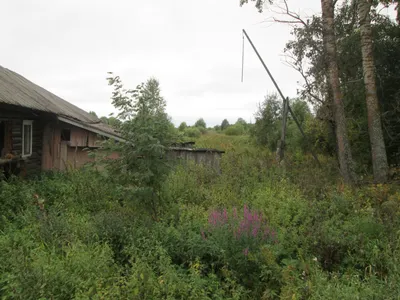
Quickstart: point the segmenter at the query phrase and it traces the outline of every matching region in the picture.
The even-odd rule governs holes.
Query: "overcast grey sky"
[[[93,109],[100,117],[114,111],[110,99],[111,90],[105,79],[109,70],[122,77],[126,87],[134,88],[138,84],[153,76],[159,79],[163,95],[167,101],[167,110],[176,125],[185,120],[189,125],[202,116],[209,125],[219,124],[225,117],[232,123],[239,117],[252,121],[257,103],[261,101],[266,93],[274,91],[273,86],[249,45],[245,46],[245,83],[240,82],[241,69],[242,27],[247,30],[286,95],[295,96],[299,76],[283,63],[282,53],[285,43],[290,37],[290,26],[263,22],[272,12],[259,14],[252,4],[239,8],[239,0],[115,0],[111,1],[99,0],[12,0],[0,2],[1,65],[14,71],[72,103],[88,111]],[[303,5],[302,13],[319,12],[320,0],[288,0],[293,9],[299,10],[298,4]]]

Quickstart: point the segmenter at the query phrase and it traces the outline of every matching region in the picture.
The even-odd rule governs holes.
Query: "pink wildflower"
[[[227,210],[225,209],[224,208],[223,215],[223,220],[225,224],[228,220]]]
[[[233,215],[236,220],[237,218],[237,210],[235,206],[233,209]]]

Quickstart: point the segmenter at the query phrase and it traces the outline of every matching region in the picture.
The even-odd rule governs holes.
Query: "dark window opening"
[[[0,157],[4,155],[5,149],[4,150],[5,144],[5,123],[4,121],[0,121]]]
[[[70,141],[71,133],[70,129],[62,129],[61,132],[61,141]]]

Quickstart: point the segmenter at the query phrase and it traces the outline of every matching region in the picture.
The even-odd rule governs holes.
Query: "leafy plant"
[[[154,78],[150,79],[144,84],[139,85],[133,90],[125,90],[119,76],[109,77],[109,85],[113,86],[112,103],[119,110],[118,118],[124,121],[120,126],[119,130],[124,142],[117,143],[110,141],[105,145],[109,152],[119,152],[119,157],[114,160],[107,160],[107,166],[114,179],[135,195],[137,205],[144,206],[157,219],[163,205],[160,195],[161,186],[171,168],[166,153],[176,136],[174,127],[165,111],[166,103],[161,95],[158,81]]]

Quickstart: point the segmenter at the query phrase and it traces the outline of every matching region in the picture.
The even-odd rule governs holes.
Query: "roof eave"
[[[107,132],[92,127],[88,124],[83,123],[60,116],[56,116],[58,120],[75,126],[98,134],[118,141],[122,142],[126,141],[124,139],[116,135],[111,134]]]

